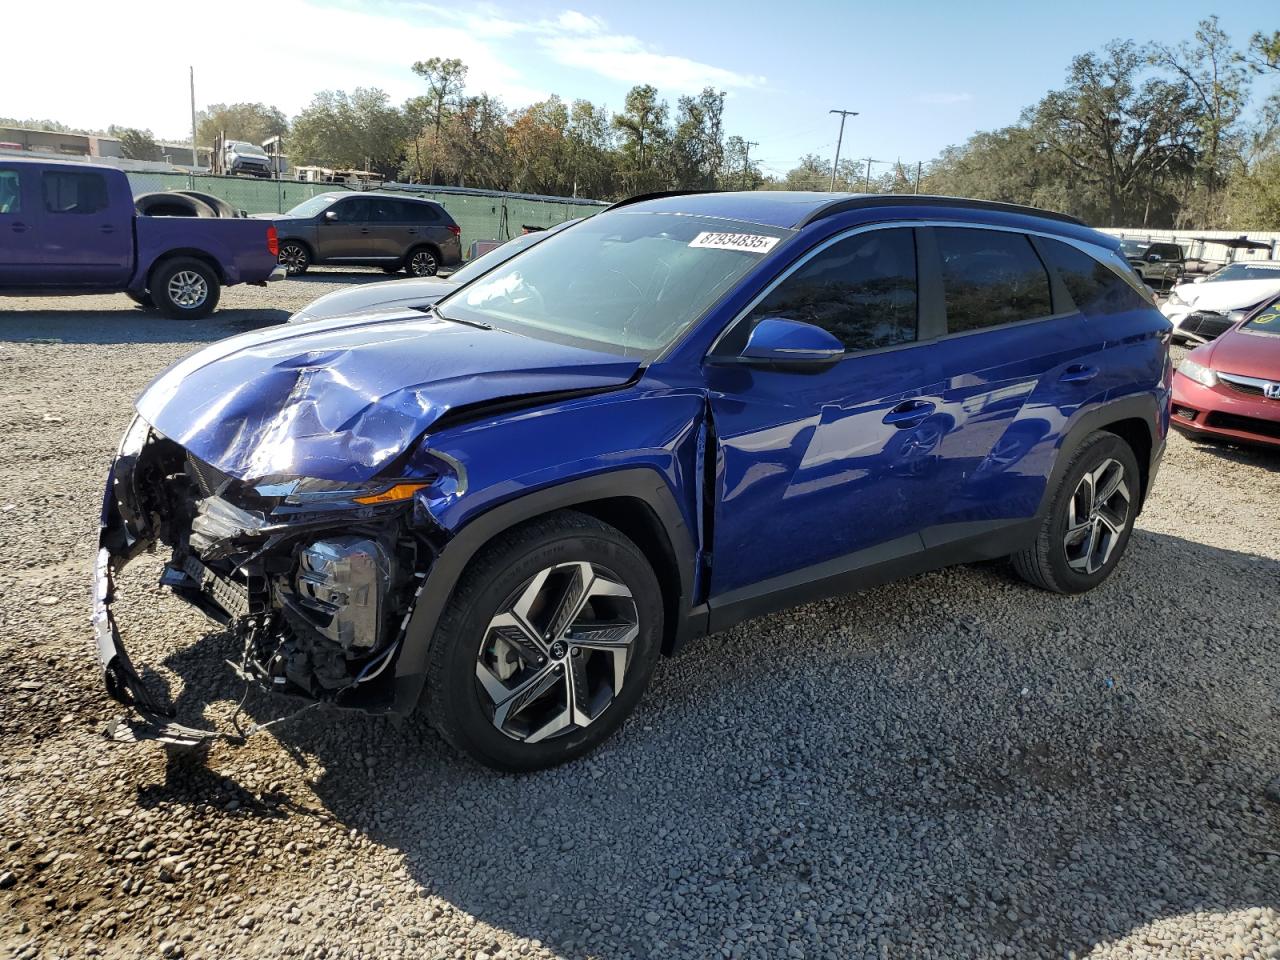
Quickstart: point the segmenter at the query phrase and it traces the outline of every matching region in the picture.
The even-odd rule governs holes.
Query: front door
[[[372,226],[373,200],[365,197],[349,197],[338,200],[321,215],[316,232],[318,257],[323,262],[352,262],[367,261],[374,257],[370,232]]]
[[[810,253],[724,336],[705,365],[719,456],[710,601],[713,610],[783,587],[795,579],[809,579],[918,552],[922,542],[918,531],[936,520],[929,513],[939,470],[936,449],[947,424],[940,419],[933,396],[939,379],[937,345],[920,341],[915,231],[907,227],[860,230],[825,243]],[[774,316],[818,324],[837,336],[847,348],[844,359],[819,372],[797,372],[723,363],[739,354],[755,321]]]

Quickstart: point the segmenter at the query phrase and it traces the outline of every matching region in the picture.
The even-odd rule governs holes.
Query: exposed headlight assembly
[[[431,480],[409,480],[377,481],[369,483],[352,483],[311,478],[298,478],[292,480],[259,484],[254,489],[260,495],[270,497],[282,497],[287,504],[296,505],[319,503],[348,502],[361,505],[387,504],[408,501],[414,494],[430,485]]]
[[[1213,387],[1219,382],[1217,374],[1210,368],[1195,362],[1189,358],[1184,358],[1179,367],[1179,372],[1206,387]]]

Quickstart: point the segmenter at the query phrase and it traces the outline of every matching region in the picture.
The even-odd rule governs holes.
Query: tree
[[[668,107],[666,102],[659,99],[657,88],[646,84],[633,87],[626,96],[622,113],[614,116],[613,123],[621,137],[621,178],[625,191],[631,194],[660,190],[666,183],[662,168],[670,141],[667,125]]]
[[[1220,29],[1216,15],[1198,23],[1193,43],[1184,41],[1175,48],[1157,43],[1150,50],[1150,62],[1165,69],[1181,80],[1198,112],[1197,124],[1201,151],[1200,173],[1211,205],[1223,174],[1224,150],[1238,135],[1237,125],[1247,98],[1247,77],[1239,55],[1232,48],[1228,36]]]
[[[390,102],[388,95],[379,88],[357,88],[349,95],[344,91],[320,91],[294,121],[289,151],[296,165],[311,164],[350,169],[369,168],[389,178],[396,174],[405,136],[404,116]]]
[[[285,135],[288,131],[288,121],[284,114],[276,107],[261,103],[237,103],[233,104],[212,104],[197,113],[197,137],[199,142],[206,146],[212,145],[217,135],[221,133],[228,139],[260,144],[272,137]]]
[[[697,97],[684,96],[679,99],[677,116],[668,154],[669,179],[678,189],[715,189],[723,172],[725,152],[722,122],[725,94],[707,86]]]
[[[426,81],[428,91],[425,103],[426,111],[433,131],[430,173],[430,182],[435,182],[437,169],[436,162],[440,147],[440,135],[444,122],[449,99],[460,95],[464,89],[467,68],[460,59],[434,57],[424,61],[415,62],[412,68],[415,73]]]
[[[108,130],[108,134],[120,140],[122,153],[125,158],[146,161],[159,161],[163,159],[163,152],[161,147],[157,144],[151,131],[134,128],[124,128],[112,126]]]
[[[751,159],[746,140],[742,137],[734,135],[727,138],[725,142],[724,165],[720,180],[723,187],[729,190],[755,190],[760,188],[764,181],[763,177],[756,162]]]

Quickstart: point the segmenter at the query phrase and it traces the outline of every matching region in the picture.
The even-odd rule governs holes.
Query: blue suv
[[[102,518],[93,619],[108,691],[139,715],[116,726],[117,736],[190,742],[215,734],[180,725],[131,665],[111,611],[114,573],[156,541],[171,551],[160,582],[228,629],[205,640],[224,644],[246,682],[342,707],[403,714],[421,705],[448,742],[483,763],[510,771],[538,768],[582,755],[608,736],[637,705],[660,655],[758,614],[950,564],[1007,556],[1026,581],[1067,594],[1095,588],[1119,563],[1156,473],[1168,429],[1170,327],[1112,240],[1067,217],[1024,207],[949,198],[766,192],[648,196],[621,203],[536,245],[429,306],[309,322],[228,338],[174,365],[145,390],[111,469]]]

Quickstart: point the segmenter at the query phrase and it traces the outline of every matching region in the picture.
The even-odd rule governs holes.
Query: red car
[[[1173,380],[1171,425],[1188,434],[1280,446],[1280,299],[1253,311],[1218,338],[1191,351],[1180,364]]]

